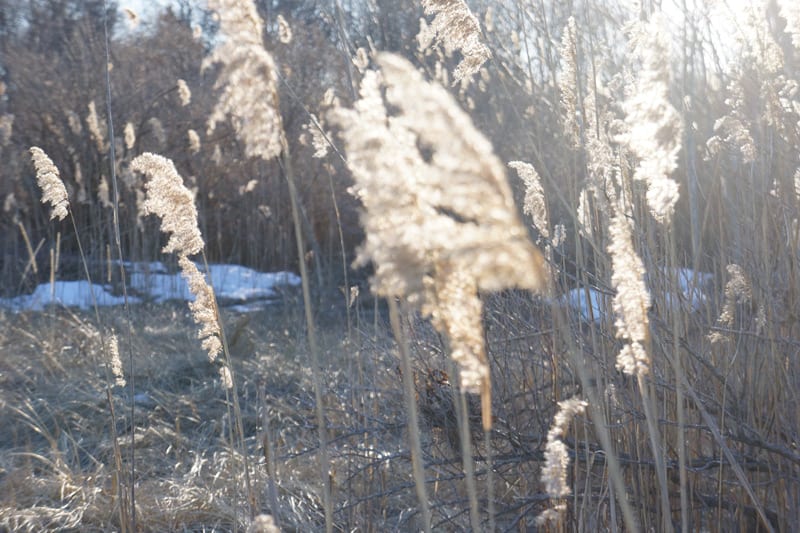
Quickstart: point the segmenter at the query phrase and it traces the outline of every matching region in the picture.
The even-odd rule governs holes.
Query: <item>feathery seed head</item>
[[[170,234],[168,242],[163,249],[164,253],[176,252],[180,255],[193,255],[203,250],[204,244],[197,222],[197,212],[192,194],[184,185],[171,160],[152,153],[144,153],[131,161],[131,169],[144,174],[150,178],[145,184],[147,195],[141,208],[145,214],[155,214],[161,218],[161,231]]]
[[[560,48],[561,64],[561,72],[558,77],[559,88],[561,93],[560,103],[563,115],[565,130],[573,145],[579,146],[581,138],[578,117],[579,112],[578,103],[579,79],[578,81],[577,31],[574,17],[570,16],[567,25],[563,31]]]
[[[95,141],[98,151],[103,154],[108,150],[107,141],[106,143],[107,135],[106,126],[104,122],[101,122],[98,116],[94,100],[92,100],[88,105],[88,109],[89,111],[86,120],[87,127],[93,140]]]
[[[569,457],[567,447],[561,439],[565,436],[569,426],[574,417],[584,412],[588,403],[576,397],[559,402],[559,410],[555,416],[553,424],[548,432],[545,454],[545,463],[541,472],[541,479],[550,498],[555,499],[560,499],[570,495],[571,491],[567,483],[567,470],[569,466]],[[546,522],[557,520],[565,509],[565,504],[559,504],[537,516],[537,523],[543,526]]]
[[[279,14],[277,17],[278,29],[279,41],[283,44],[289,44],[293,38],[292,31],[290,26],[283,16]]]
[[[260,46],[262,42],[263,28],[263,22],[252,0],[208,0],[208,8],[216,12],[219,21],[220,31],[229,39],[242,43],[254,44]]]
[[[178,79],[177,83],[178,93],[181,103],[181,105],[185,107],[191,103],[191,91],[188,86],[184,79]]]
[[[267,514],[261,514],[254,519],[252,523],[248,527],[246,533],[280,533],[280,529],[276,525],[272,516]]]
[[[140,17],[136,12],[131,9],[126,7],[127,8],[123,8],[123,12],[132,28],[137,27],[140,21]]]
[[[518,217],[504,170],[487,139],[479,133],[443,87],[426,82],[407,60],[392,54],[380,54],[375,58],[381,71],[366,71],[354,110],[336,109],[330,113],[331,120],[341,126],[355,183],[353,192],[363,203],[362,223],[366,231],[366,242],[360,247],[357,264],[374,263],[376,271],[371,283],[376,292],[387,297],[404,297],[432,317],[435,326],[450,337],[453,356],[460,364],[463,389],[482,393],[488,417],[488,370],[481,332],[482,304],[477,292],[515,287],[542,290],[547,286],[542,254],[532,246]]]
[[[215,87],[225,85],[213,112],[208,120],[209,133],[213,132],[217,124],[229,117],[236,132],[245,142],[245,152],[248,157],[259,157],[268,161],[281,153],[282,120],[279,111],[276,68],[271,55],[259,45],[248,46],[243,48],[226,42],[218,48],[206,62],[223,62],[223,67]]]
[[[678,184],[669,177],[677,167],[677,158],[682,142],[682,123],[678,113],[669,101],[669,43],[661,16],[655,16],[644,26],[640,26],[632,38],[636,45],[635,50],[641,61],[642,65],[638,73],[635,90],[626,97],[623,107],[626,113],[625,125],[627,131],[619,136],[619,140],[626,143],[640,161],[633,178],[647,183],[646,199],[652,216],[661,223],[669,223],[679,196]]]
[[[222,387],[227,390],[231,390],[233,387],[233,381],[232,376],[230,370],[228,366],[224,365],[219,368],[220,380]]]
[[[52,161],[43,150],[37,147],[30,147],[33,163],[37,172],[36,178],[39,186],[42,190],[42,203],[49,203],[53,208],[50,219],[57,218],[62,221],[68,214],[69,202],[67,192],[63,182],[60,178],[58,170]]]
[[[282,152],[283,128],[278,96],[276,66],[272,57],[262,46],[262,35],[263,23],[251,0],[209,0],[209,7],[221,13],[220,30],[225,38],[203,63],[203,69],[215,63],[222,63],[220,75],[214,86],[223,90],[208,122],[208,132],[212,133],[217,124],[229,117],[238,135],[245,143],[245,152],[248,157],[259,157],[268,161]]]
[[[109,352],[108,354],[110,359],[109,364],[112,374],[115,379],[115,383],[117,386],[124,387],[126,383],[123,372],[123,367],[119,353],[118,340],[116,334],[112,332],[109,341]]]
[[[188,129],[187,132],[187,137],[189,145],[189,149],[191,153],[195,154],[199,152],[201,148],[201,143],[199,135],[194,129]]]
[[[125,146],[127,150],[132,150],[136,142],[136,135],[134,127],[131,122],[127,122],[124,128],[124,136]]]
[[[14,115],[9,113],[5,113],[0,116],[0,146],[5,146],[9,143],[13,131]]]
[[[726,284],[724,293],[725,299],[722,311],[717,320],[718,324],[726,328],[731,328],[734,324],[737,304],[749,301],[752,297],[752,290],[750,282],[748,280],[742,267],[736,264],[730,264],[726,268],[729,279]],[[715,331],[708,336],[710,342],[715,343],[725,338],[725,334]]]
[[[472,76],[479,71],[484,62],[492,56],[489,49],[481,40],[481,31],[479,22],[464,0],[421,0],[426,15],[435,15],[430,25],[421,25],[418,40],[420,44],[420,50],[424,51],[434,40],[443,44],[447,51],[459,50],[463,57],[453,73],[454,81],[456,83]]]
[[[615,324],[617,331],[617,337],[629,341],[623,348],[617,358],[617,367],[627,374],[642,375],[649,373],[650,360],[643,345],[649,335],[647,310],[650,306],[650,296],[644,281],[645,270],[641,259],[636,252],[633,245],[631,228],[624,213],[617,213],[611,218],[609,230],[611,240],[608,249],[612,259],[612,283],[617,292],[613,300],[613,308],[617,318]]]
[[[212,363],[222,351],[221,332],[219,324],[215,295],[213,290],[195,264],[184,255],[180,255],[179,259],[182,275],[186,280],[191,293],[195,296],[195,300],[188,304],[196,323],[201,326],[198,336],[202,341],[202,347],[207,351],[209,359]]]
[[[778,0],[778,4],[780,9],[780,14],[786,22],[786,26],[785,31],[791,35],[793,46],[800,52],[800,4],[795,0]]]
[[[523,181],[526,188],[523,212],[531,217],[534,226],[545,239],[549,239],[550,235],[545,196],[540,177],[533,166],[528,163],[520,161],[513,161],[508,163],[508,166],[516,170],[519,176]]]

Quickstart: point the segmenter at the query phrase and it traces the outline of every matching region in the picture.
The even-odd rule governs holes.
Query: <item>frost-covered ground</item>
[[[210,264],[208,268],[209,280],[214,288],[219,304],[236,311],[248,312],[260,309],[274,301],[281,289],[297,286],[302,282],[298,276],[290,272],[264,273],[238,265]],[[97,306],[109,306],[122,305],[124,301],[120,286],[82,281],[60,281],[38,285],[33,293],[10,298],[0,298],[0,307],[13,311],[40,311],[50,305],[90,309],[96,300]],[[159,303],[174,300],[190,301],[194,299],[185,280],[179,272],[172,272],[161,262],[146,263],[125,263],[125,268],[129,276],[128,289],[128,302],[133,305],[146,301]],[[198,265],[202,272],[204,266]]]

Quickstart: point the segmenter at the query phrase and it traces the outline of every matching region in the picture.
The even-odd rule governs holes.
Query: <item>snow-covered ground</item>
[[[264,308],[278,297],[280,289],[299,285],[301,281],[297,275],[289,272],[266,273],[257,271],[238,265],[210,264],[209,268],[210,280],[220,305],[241,312],[249,312]],[[40,311],[52,304],[83,309],[91,309],[95,299],[98,306],[122,305],[124,301],[119,288],[103,284],[91,284],[85,281],[57,281],[52,285],[48,283],[37,286],[33,293],[10,298],[0,298],[0,307],[13,311]],[[158,303],[173,300],[189,301],[194,299],[186,282],[179,272],[172,272],[163,263],[124,263],[129,276],[128,291],[128,303],[133,304],[149,301]],[[198,265],[202,272],[204,266]]]
[[[281,289],[299,286],[301,281],[298,275],[289,272],[263,273],[238,265],[210,264],[209,269],[210,279],[220,306],[240,312],[254,312],[276,301]],[[10,298],[0,298],[0,307],[13,311],[40,311],[52,304],[91,310],[94,296],[98,306],[122,305],[124,301],[119,287],[82,281],[57,281],[52,286],[48,283],[37,286],[33,293]],[[162,262],[146,263],[124,263],[128,277],[128,300],[131,305],[146,301],[158,303],[169,301],[189,301],[194,299],[184,279],[179,272],[171,272]],[[655,302],[661,301],[670,307],[677,304],[682,311],[697,312],[705,305],[707,297],[706,291],[713,278],[711,274],[680,268],[673,271],[680,292],[674,295],[666,289],[671,283],[666,270],[657,280],[647,279]],[[593,288],[576,288],[557,298],[554,303],[572,308],[584,321],[600,323],[610,306],[613,295]],[[198,265],[202,272],[204,266]]]
[[[686,268],[676,268],[671,271],[665,268],[655,277],[648,275],[646,280],[654,304],[659,305],[663,304],[674,311],[679,311],[691,313],[698,312],[706,305],[708,295],[706,291],[710,289],[713,279],[713,275],[705,272],[699,272]],[[600,324],[607,311],[611,309],[613,293],[606,293],[593,288],[577,288],[569,291],[557,299],[557,304],[569,307],[579,314],[582,320]],[[671,291],[673,276],[678,290],[676,294]]]

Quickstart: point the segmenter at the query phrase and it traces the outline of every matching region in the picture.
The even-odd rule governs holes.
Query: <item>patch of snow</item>
[[[599,325],[601,322],[606,308],[604,299],[611,296],[592,288],[577,288],[571,290],[559,298],[559,303],[568,306],[579,313],[582,319],[588,322],[593,322]]]
[[[301,277],[289,272],[265,273],[256,271],[239,265],[218,265],[209,265],[211,281],[218,298],[246,302],[258,299],[273,298],[278,295],[277,288],[291,286],[299,286],[301,282]]]
[[[145,392],[141,392],[135,394],[133,398],[135,404],[144,407],[154,407],[158,404]]]
[[[713,281],[713,275],[709,273],[696,271],[688,268],[676,268],[672,270],[665,268],[660,271],[661,278],[648,280],[653,293],[654,289],[663,296],[663,301],[667,308],[676,311],[698,312],[706,305],[707,299],[706,291]],[[678,287],[678,293],[674,294],[671,288],[673,275]]]
[[[110,287],[97,284],[91,284],[86,281],[56,281],[52,287],[50,283],[39,284],[32,294],[19,296],[14,298],[0,298],[0,306],[13,311],[41,311],[50,305],[59,305],[67,307],[75,307],[85,310],[93,307],[92,292],[99,306],[123,305],[124,301],[123,297],[114,295],[110,291]],[[129,303],[139,303],[141,299],[134,297],[129,297]]]
[[[154,302],[161,303],[172,300],[182,300],[186,301],[195,299],[190,292],[186,281],[181,277],[180,273],[152,272],[137,270],[133,270],[129,277],[129,285],[131,289],[142,295]]]
[[[647,275],[648,286],[655,301],[663,302],[669,309],[693,313],[702,310],[707,302],[707,291],[713,281],[713,274],[695,271],[688,268],[676,268],[672,270],[664,268],[659,271],[657,276]],[[577,288],[569,291],[558,298],[557,303],[563,306],[568,306],[579,314],[582,320],[599,324],[606,313],[606,304],[613,295],[605,293],[593,288]],[[678,287],[677,295],[671,289],[671,279],[673,275]]]
[[[281,288],[300,286],[301,277],[289,272],[265,273],[238,265],[211,264],[209,270],[210,280],[221,306],[229,306],[238,312],[250,312],[262,309],[277,297]],[[110,286],[91,284],[85,281],[56,281],[53,287],[48,283],[37,286],[33,294],[9,298],[0,298],[0,307],[15,311],[40,311],[49,305],[59,305],[89,309],[93,306],[91,295],[92,290],[99,306],[123,305],[123,297],[112,294]],[[129,291],[137,296],[129,296],[129,303],[139,303],[145,300],[161,303],[171,300],[191,301],[195,298],[189,291],[187,283],[179,272],[170,273],[168,268],[161,262],[143,263],[131,263],[124,263],[129,277]],[[198,265],[202,272],[204,266]]]

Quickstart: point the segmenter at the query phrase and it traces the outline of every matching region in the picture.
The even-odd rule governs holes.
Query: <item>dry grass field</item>
[[[368,531],[794,531],[800,523],[800,12],[795,1],[532,2],[520,0],[177,1],[147,19],[113,0],[0,0],[0,500],[0,531]],[[90,295],[78,306],[54,299],[69,282]],[[219,278],[228,268],[251,280],[251,286],[229,286]],[[148,294],[143,281],[171,284]],[[285,271],[281,282],[254,282]]]

